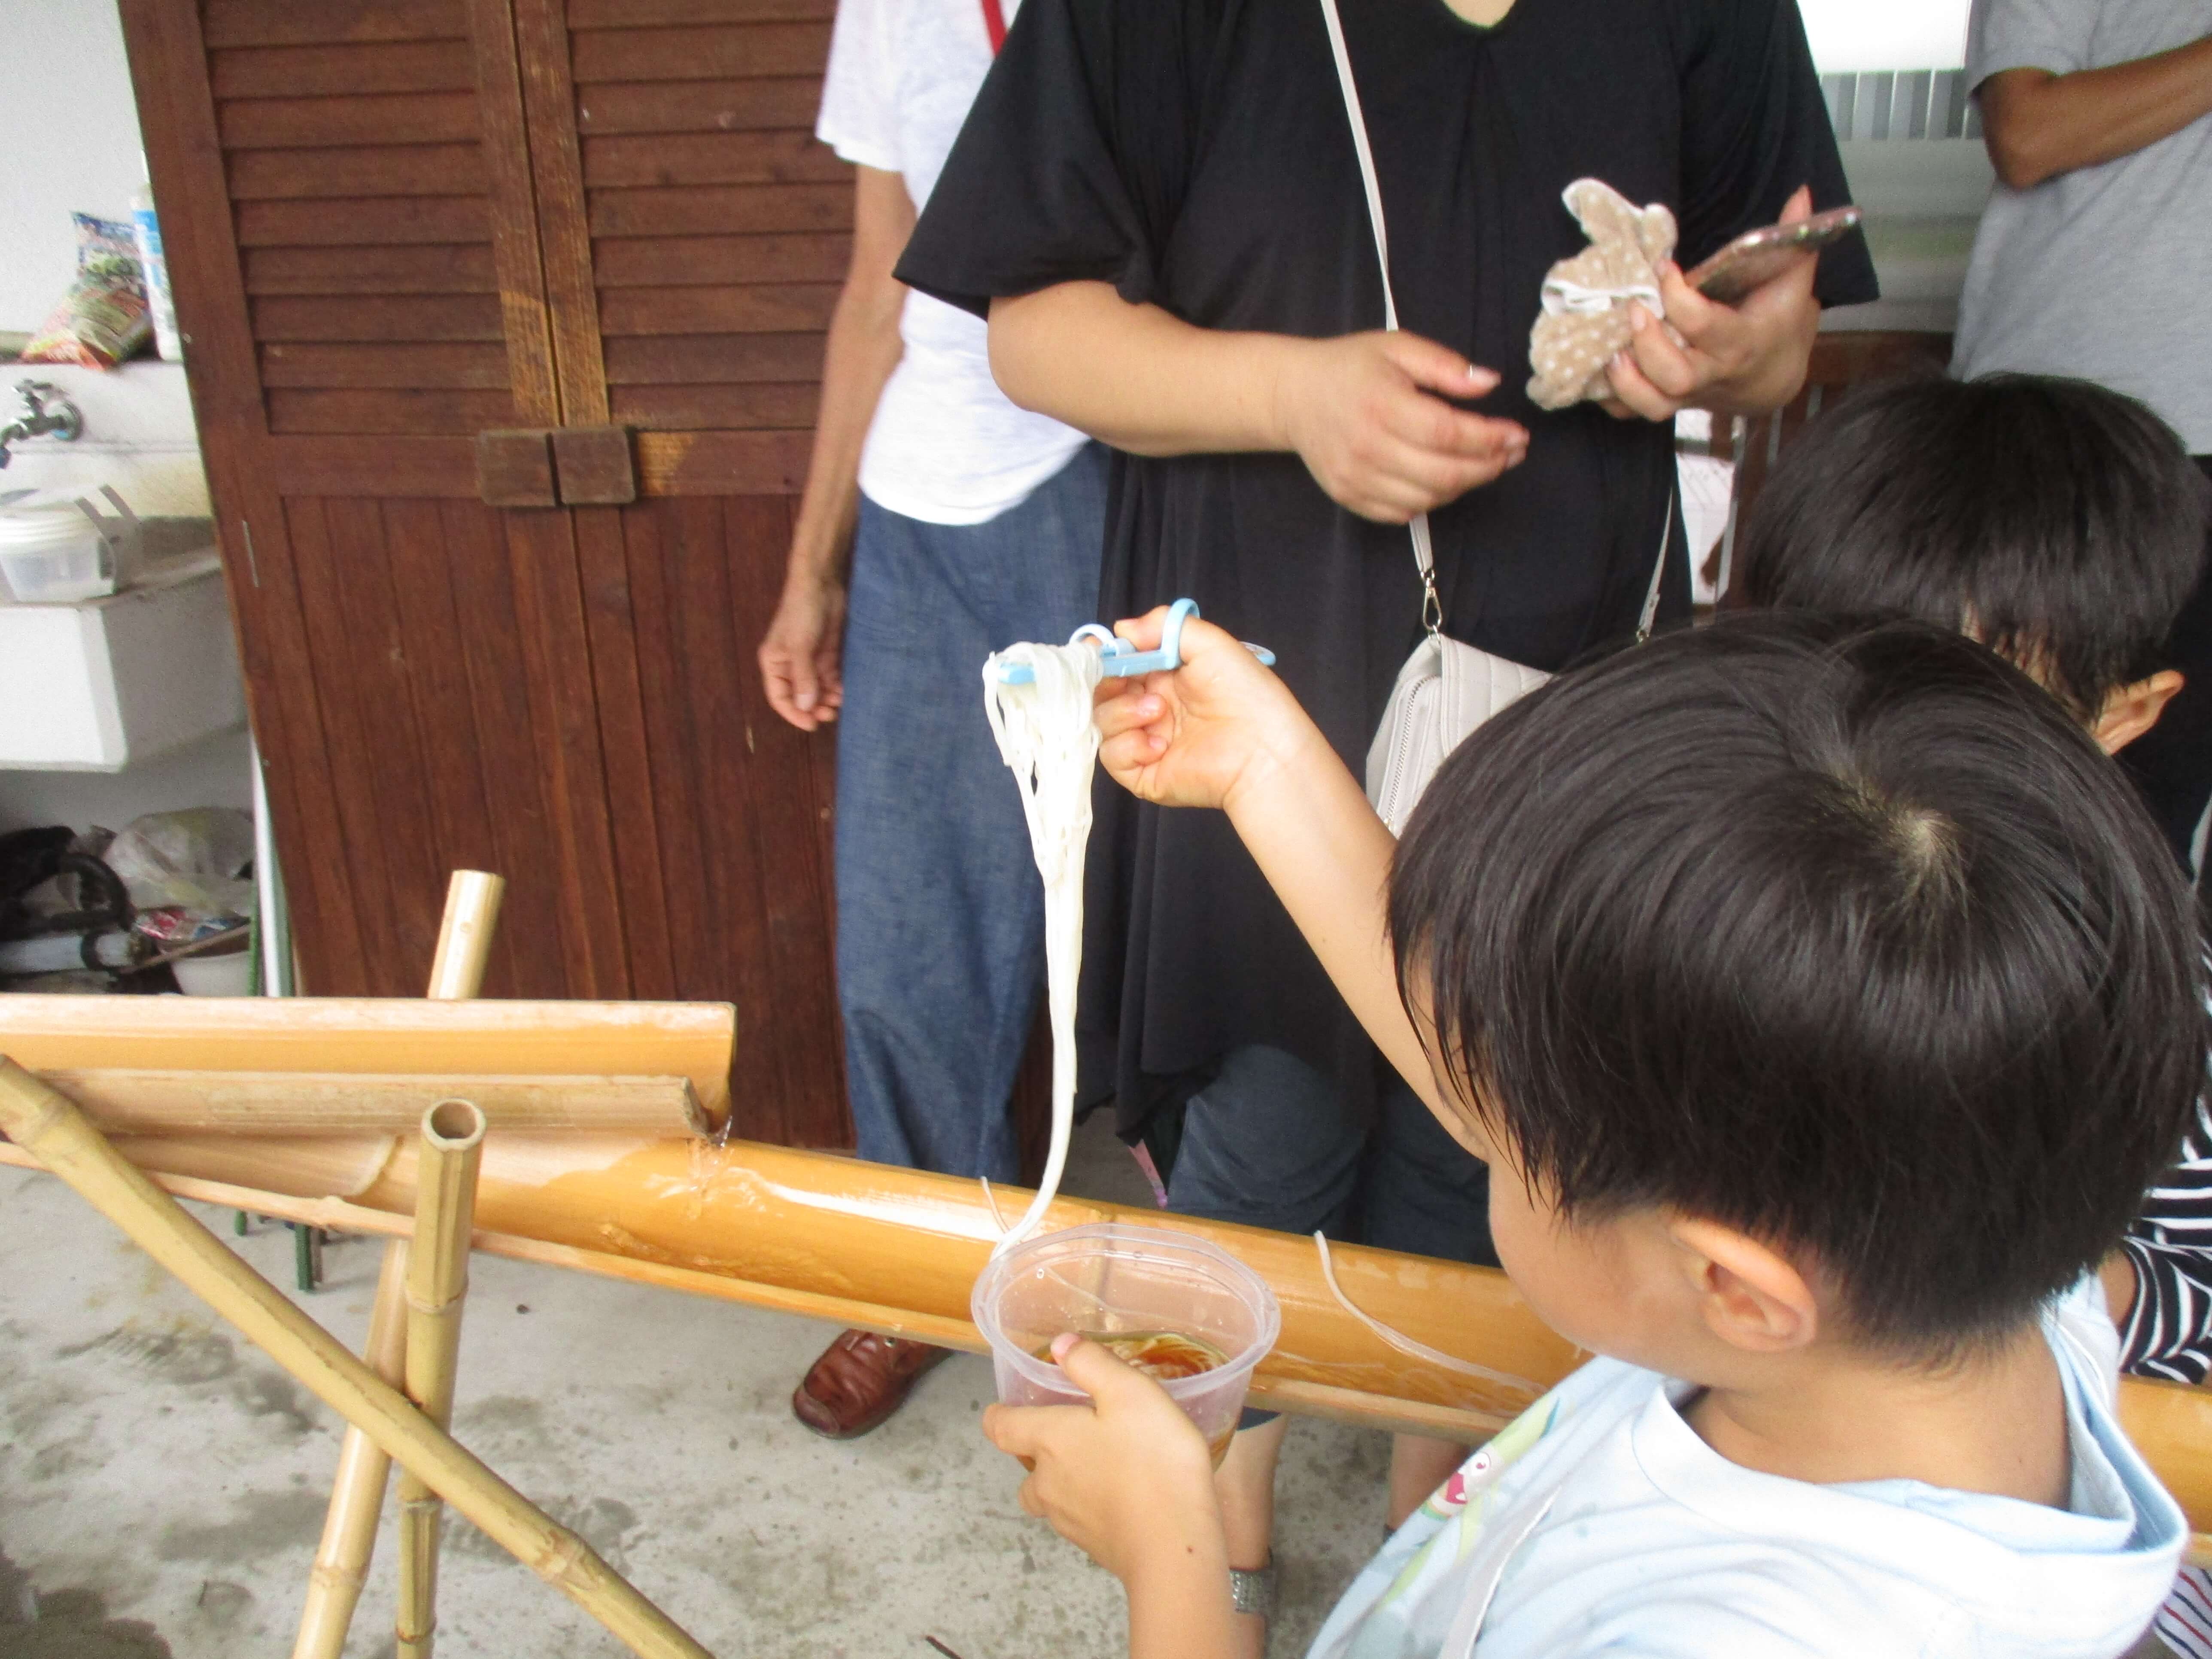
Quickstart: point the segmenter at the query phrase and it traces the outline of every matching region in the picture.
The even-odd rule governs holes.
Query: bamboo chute
[[[478,1180],[477,1249],[977,1351],[983,1346],[967,1317],[967,1292],[999,1230],[975,1183],[756,1143],[495,1133],[487,1144]],[[1188,1231],[1218,1243],[1267,1277],[1283,1304],[1283,1338],[1255,1377],[1254,1395],[1277,1408],[1444,1437],[1482,1437],[1521,1408],[1527,1395],[1411,1360],[1364,1328],[1328,1291],[1310,1239],[1062,1197],[1048,1215],[1048,1228],[1109,1219]],[[1426,1345],[1546,1387],[1577,1362],[1577,1350],[1540,1324],[1502,1273],[1348,1245],[1334,1251],[1338,1279],[1356,1306]],[[343,1183],[314,1177],[292,1143],[207,1137],[131,1140],[127,1155],[187,1195],[353,1231],[404,1237],[414,1209],[416,1153],[407,1143],[367,1140],[356,1148],[355,1169],[382,1154],[370,1179]],[[2212,1529],[2212,1393],[2132,1378],[2119,1391],[2123,1420],[2198,1529]],[[82,1036],[50,1049],[55,1066],[95,1066],[98,1049]],[[0,1161],[36,1165],[19,1152],[0,1146]],[[1001,1203],[1013,1214],[1022,1195],[1006,1193]]]
[[[51,1068],[38,1073],[75,1102],[105,1134],[306,1136],[412,1133],[424,1110],[445,1094],[459,1095],[477,1106],[495,1130],[641,1134],[658,1138],[708,1133],[712,1129],[688,1077],[616,1077],[316,1074],[276,1074],[235,1072]]]
[[[485,1126],[483,1115],[471,1103],[454,1098],[433,1108],[423,1115],[418,1146],[418,1183],[414,1224],[407,1255],[407,1319],[404,1363],[405,1392],[428,1419],[441,1429],[450,1426],[473,1223],[475,1187]],[[396,1648],[399,1659],[428,1659],[433,1649],[441,1508],[436,1493],[421,1477],[409,1472],[400,1480],[398,1527],[399,1571]]]
[[[726,1115],[734,1013],[723,1004],[347,999],[199,999],[13,995],[0,999],[0,1050],[30,1072],[280,1074],[313,1079],[343,1075],[369,1078],[553,1079],[687,1079],[707,1129],[719,1128]],[[397,1126],[410,1133],[424,1107],[458,1090],[436,1085]]]
[[[708,1653],[610,1567],[575,1534],[544,1516],[271,1286],[106,1141],[66,1099],[9,1061],[0,1060],[0,1128],[116,1224],[155,1260],[328,1405],[366,1431],[389,1457],[418,1475],[490,1537],[569,1595],[637,1653],[656,1659],[712,1659]]]

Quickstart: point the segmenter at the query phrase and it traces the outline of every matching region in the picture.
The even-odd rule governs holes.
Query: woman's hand
[[[1631,304],[1633,338],[1607,368],[1614,396],[1601,405],[1617,417],[1668,421],[1683,407],[1698,407],[1725,415],[1763,413],[1782,406],[1802,387],[1820,312],[1813,291],[1817,255],[1807,251],[1785,270],[1731,307],[1710,300],[1688,285],[1677,264],[1668,260],[1659,270],[1665,321],[1654,317],[1641,303]],[[1800,187],[1780,216],[1784,224],[1805,219],[1811,212],[1809,189]]]
[[[1100,759],[1115,780],[1141,799],[1168,805],[1224,807],[1253,775],[1273,770],[1312,743],[1324,741],[1286,688],[1231,635],[1203,619],[1191,618],[1182,628],[1181,668],[1133,679],[1103,679],[1096,695],[1096,716],[1102,737]],[[1164,605],[1139,618],[1116,623],[1115,632],[1145,651],[1158,648],[1169,609]]]
[[[1330,497],[1353,513],[1380,522],[1401,524],[1492,481],[1525,457],[1528,433],[1515,422],[1463,411],[1445,400],[1482,398],[1498,386],[1498,376],[1433,342],[1403,332],[1370,331],[1323,341],[1281,339],[1271,404],[1283,447],[1294,450]]]
[[[1156,1382],[1121,1362],[1097,1343],[1067,1333],[1053,1343],[1054,1358],[1092,1399],[1088,1406],[988,1408],[983,1431],[997,1448],[1023,1460],[1032,1471],[1019,1492],[1024,1510],[1040,1517],[1134,1590],[1148,1581],[1180,1581],[1187,1572],[1228,1609],[1227,1558],[1208,1448],[1195,1426]]]
[[[835,720],[842,700],[841,656],[846,599],[844,582],[833,570],[804,568],[795,560],[777,609],[757,653],[768,700],[778,714],[803,732]]]

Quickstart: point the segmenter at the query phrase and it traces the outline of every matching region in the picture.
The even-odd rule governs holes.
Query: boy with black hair
[[[2207,557],[2207,483],[2172,429],[2142,403],[2083,380],[2008,373],[1967,382],[1931,378],[1870,388],[1852,396],[1784,450],[1740,538],[1735,589],[1750,606],[1844,615],[1898,612],[1970,634],[2025,669],[2089,727],[2109,754],[2148,732],[2184,682],[2164,656],[2166,641]],[[2184,864],[2193,823],[2178,832]]]
[[[1500,1168],[1490,1222],[1506,1271],[1547,1322],[1599,1354],[1472,1459],[1363,1573],[1315,1644],[1323,1659],[1606,1655],[2122,1654],[2170,1583],[2185,1524],[2113,1423],[2114,1340],[2093,1273],[2183,1130],[2204,1061],[2199,958],[2185,890],[2138,803],[2059,708],[1991,653],[1926,625],[1752,617],[1663,639],[1557,679],[1483,726],[1445,764],[1398,848],[1288,692],[1218,629],[1188,623],[1182,670],[1101,695],[1102,757],[1114,777],[1152,800],[1222,806],[1363,1023],[1457,1139]],[[1203,1443],[1163,1393],[1088,1343],[1054,1346],[1094,1407],[993,1411],[987,1431],[1036,1465],[1023,1501],[1124,1578],[1141,1659],[1229,1651],[1227,1567]],[[1158,636],[1158,612],[1121,629],[1141,646]]]

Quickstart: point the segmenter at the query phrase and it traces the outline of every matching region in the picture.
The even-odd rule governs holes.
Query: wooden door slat
[[[575,111],[577,103],[562,0],[512,0],[543,261],[544,283],[562,420],[568,425],[602,426],[608,419],[608,404],[592,266],[592,252]]]
[[[579,88],[578,127],[586,135],[729,131],[759,129],[811,129],[821,100],[820,82],[814,76],[785,77],[597,84]]]
[[[600,289],[726,284],[739,272],[747,282],[842,282],[849,268],[851,237],[841,232],[806,234],[630,238],[602,238],[594,243],[595,275]]]
[[[674,188],[601,189],[591,192],[590,229],[596,237],[708,235],[722,233],[771,233],[850,230],[854,192],[848,185],[769,185]]]
[[[738,131],[708,134],[684,133],[588,137],[583,141],[584,179],[588,187],[793,183],[850,181],[853,169],[805,130],[778,131]]]
[[[617,337],[605,342],[607,371],[611,386],[672,386],[791,381],[819,381],[824,348],[823,336],[814,331],[733,335]]]
[[[571,994],[588,1000],[618,1000],[630,995],[620,890],[609,821],[604,750],[599,738],[571,514],[520,512],[504,515],[522,649],[559,860],[560,892]]]
[[[500,341],[503,340],[499,300],[492,295],[429,295],[263,296],[251,301],[254,337],[262,342],[372,342]]]
[[[339,247],[489,242],[489,229],[486,204],[481,196],[448,196],[415,198],[399,198],[250,202],[239,204],[235,211],[236,237],[241,247]]]
[[[323,708],[324,761],[339,809],[337,841],[319,849],[321,858],[343,860],[349,873],[358,908],[362,956],[361,984],[348,994],[376,994],[398,952],[396,922],[398,903],[387,855],[395,838],[381,828],[373,780],[374,744],[385,735],[376,724],[362,724],[362,697],[352,681],[354,663],[337,579],[338,560],[321,501],[295,499],[286,501],[286,521],[294,553],[311,671]]]
[[[504,386],[494,391],[433,388],[386,389],[269,389],[265,398],[271,432],[280,434],[471,434],[487,427],[512,425],[518,417]]]
[[[442,511],[434,501],[397,499],[383,503],[387,559],[399,637],[409,672],[407,677],[435,868],[498,871],[500,854],[484,786],[484,761],[492,749],[527,750],[514,731],[487,732],[477,720],[468,664],[469,634],[490,619],[471,617],[466,627],[454,600],[453,574],[458,560],[447,540]],[[487,973],[486,994],[515,996],[514,954],[495,952],[498,974]],[[503,906],[499,935],[504,938],[541,895],[510,887],[511,909]]]
[[[573,75],[579,83],[646,81],[686,81],[730,76],[819,75],[826,61],[830,31],[828,23],[766,23],[720,27],[585,31],[574,36]]]
[[[204,0],[204,35],[210,48],[363,42],[413,41],[460,38],[465,33],[465,21],[458,0],[321,0],[317,3],[301,3],[300,0]]]
[[[317,149],[371,144],[428,144],[477,140],[479,131],[476,98],[464,92],[232,100],[218,111],[219,127],[225,149]]]
[[[641,497],[743,495],[797,495],[803,489],[811,451],[811,434],[802,432],[770,431],[744,432],[720,431],[690,433],[641,433],[635,442]]]
[[[726,999],[733,989],[729,935],[717,908],[722,881],[708,853],[702,772],[712,762],[700,731],[675,642],[681,602],[671,586],[660,532],[665,513],[634,507],[620,510],[625,572],[634,621],[640,712],[646,732],[671,969],[677,999]]]
[[[357,439],[315,435],[293,435],[268,439],[261,447],[261,462],[273,487],[288,497],[401,497],[474,498],[477,492],[473,440],[455,436],[385,436],[368,444]]]
[[[552,738],[535,726],[502,515],[472,500],[441,501],[438,508],[447,553],[447,567],[457,614],[467,619],[463,653],[476,728],[490,739],[480,745],[477,761],[481,787],[490,815],[494,851],[488,866],[508,878],[509,900],[498,932],[515,996],[575,996],[567,971],[568,939],[575,924],[562,913],[560,866],[549,826],[558,803],[551,799],[538,756]]]
[[[820,393],[817,385],[760,383],[743,386],[616,386],[611,391],[612,412],[618,421],[646,430],[694,430],[781,428],[813,429]]]
[[[605,756],[611,832],[621,884],[631,994],[647,1000],[674,998],[676,975],[669,934],[668,902],[663,876],[653,758],[641,687],[635,609],[630,590],[620,508],[609,507],[579,509],[574,515],[578,560],[600,735]]]
[[[259,247],[248,250],[244,261],[246,292],[253,295],[290,295],[453,294],[494,294],[499,291],[490,249],[479,242],[449,246],[406,244],[366,247]]]
[[[241,204],[256,201],[388,197],[423,198],[482,196],[484,165],[477,143],[465,143],[305,149],[237,150],[228,156],[232,199]]]
[[[736,675],[738,708],[754,777],[744,821],[754,842],[768,927],[766,942],[782,1018],[768,1036],[777,1044],[783,1120],[779,1127],[785,1139],[806,1139],[808,1121],[842,1125],[842,1070],[835,1004],[830,865],[817,858],[793,857],[795,851],[817,844],[833,810],[828,799],[816,797],[811,756],[822,734],[801,734],[769,708],[757,672]],[[729,569],[728,617],[738,639],[750,641],[763,635],[781,593],[781,572],[747,550],[787,542],[792,504],[786,499],[732,496],[720,503],[724,520],[723,550]]]
[[[283,46],[230,50],[215,53],[210,63],[212,91],[216,98],[288,98],[374,94],[471,91],[475,85],[472,58],[465,40],[337,46]]]
[[[836,0],[569,0],[567,19],[572,30],[797,20],[826,21],[834,16]]]
[[[785,283],[738,287],[608,289],[600,297],[600,327],[608,337],[642,335],[802,331],[826,328],[841,289],[834,283]]]
[[[514,409],[520,421],[550,426],[562,418],[562,404],[534,184],[521,69],[510,0],[471,0],[488,167],[489,210]]]
[[[506,391],[508,386],[507,358],[501,346],[486,342],[388,344],[276,343],[262,347],[260,380],[264,387],[320,389],[368,388]]]

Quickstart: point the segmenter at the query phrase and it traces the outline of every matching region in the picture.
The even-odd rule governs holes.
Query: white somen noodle
[[[993,1254],[1001,1254],[1035,1231],[1059,1189],[1071,1135],[1076,1083],[1075,1003],[1081,956],[1085,859],[1092,818],[1091,783],[1099,741],[1091,697],[1101,675],[1102,658],[1094,646],[1080,642],[1065,647],[1023,642],[994,655],[983,667],[986,711],[1000,749],[1019,788],[1036,862],[1043,883],[1048,997],[1052,1034],[1052,1134],[1047,1165],[1037,1193],[1022,1219],[1000,1238]],[[1005,684],[997,678],[1000,665],[1028,665],[1034,678],[1026,684]]]

